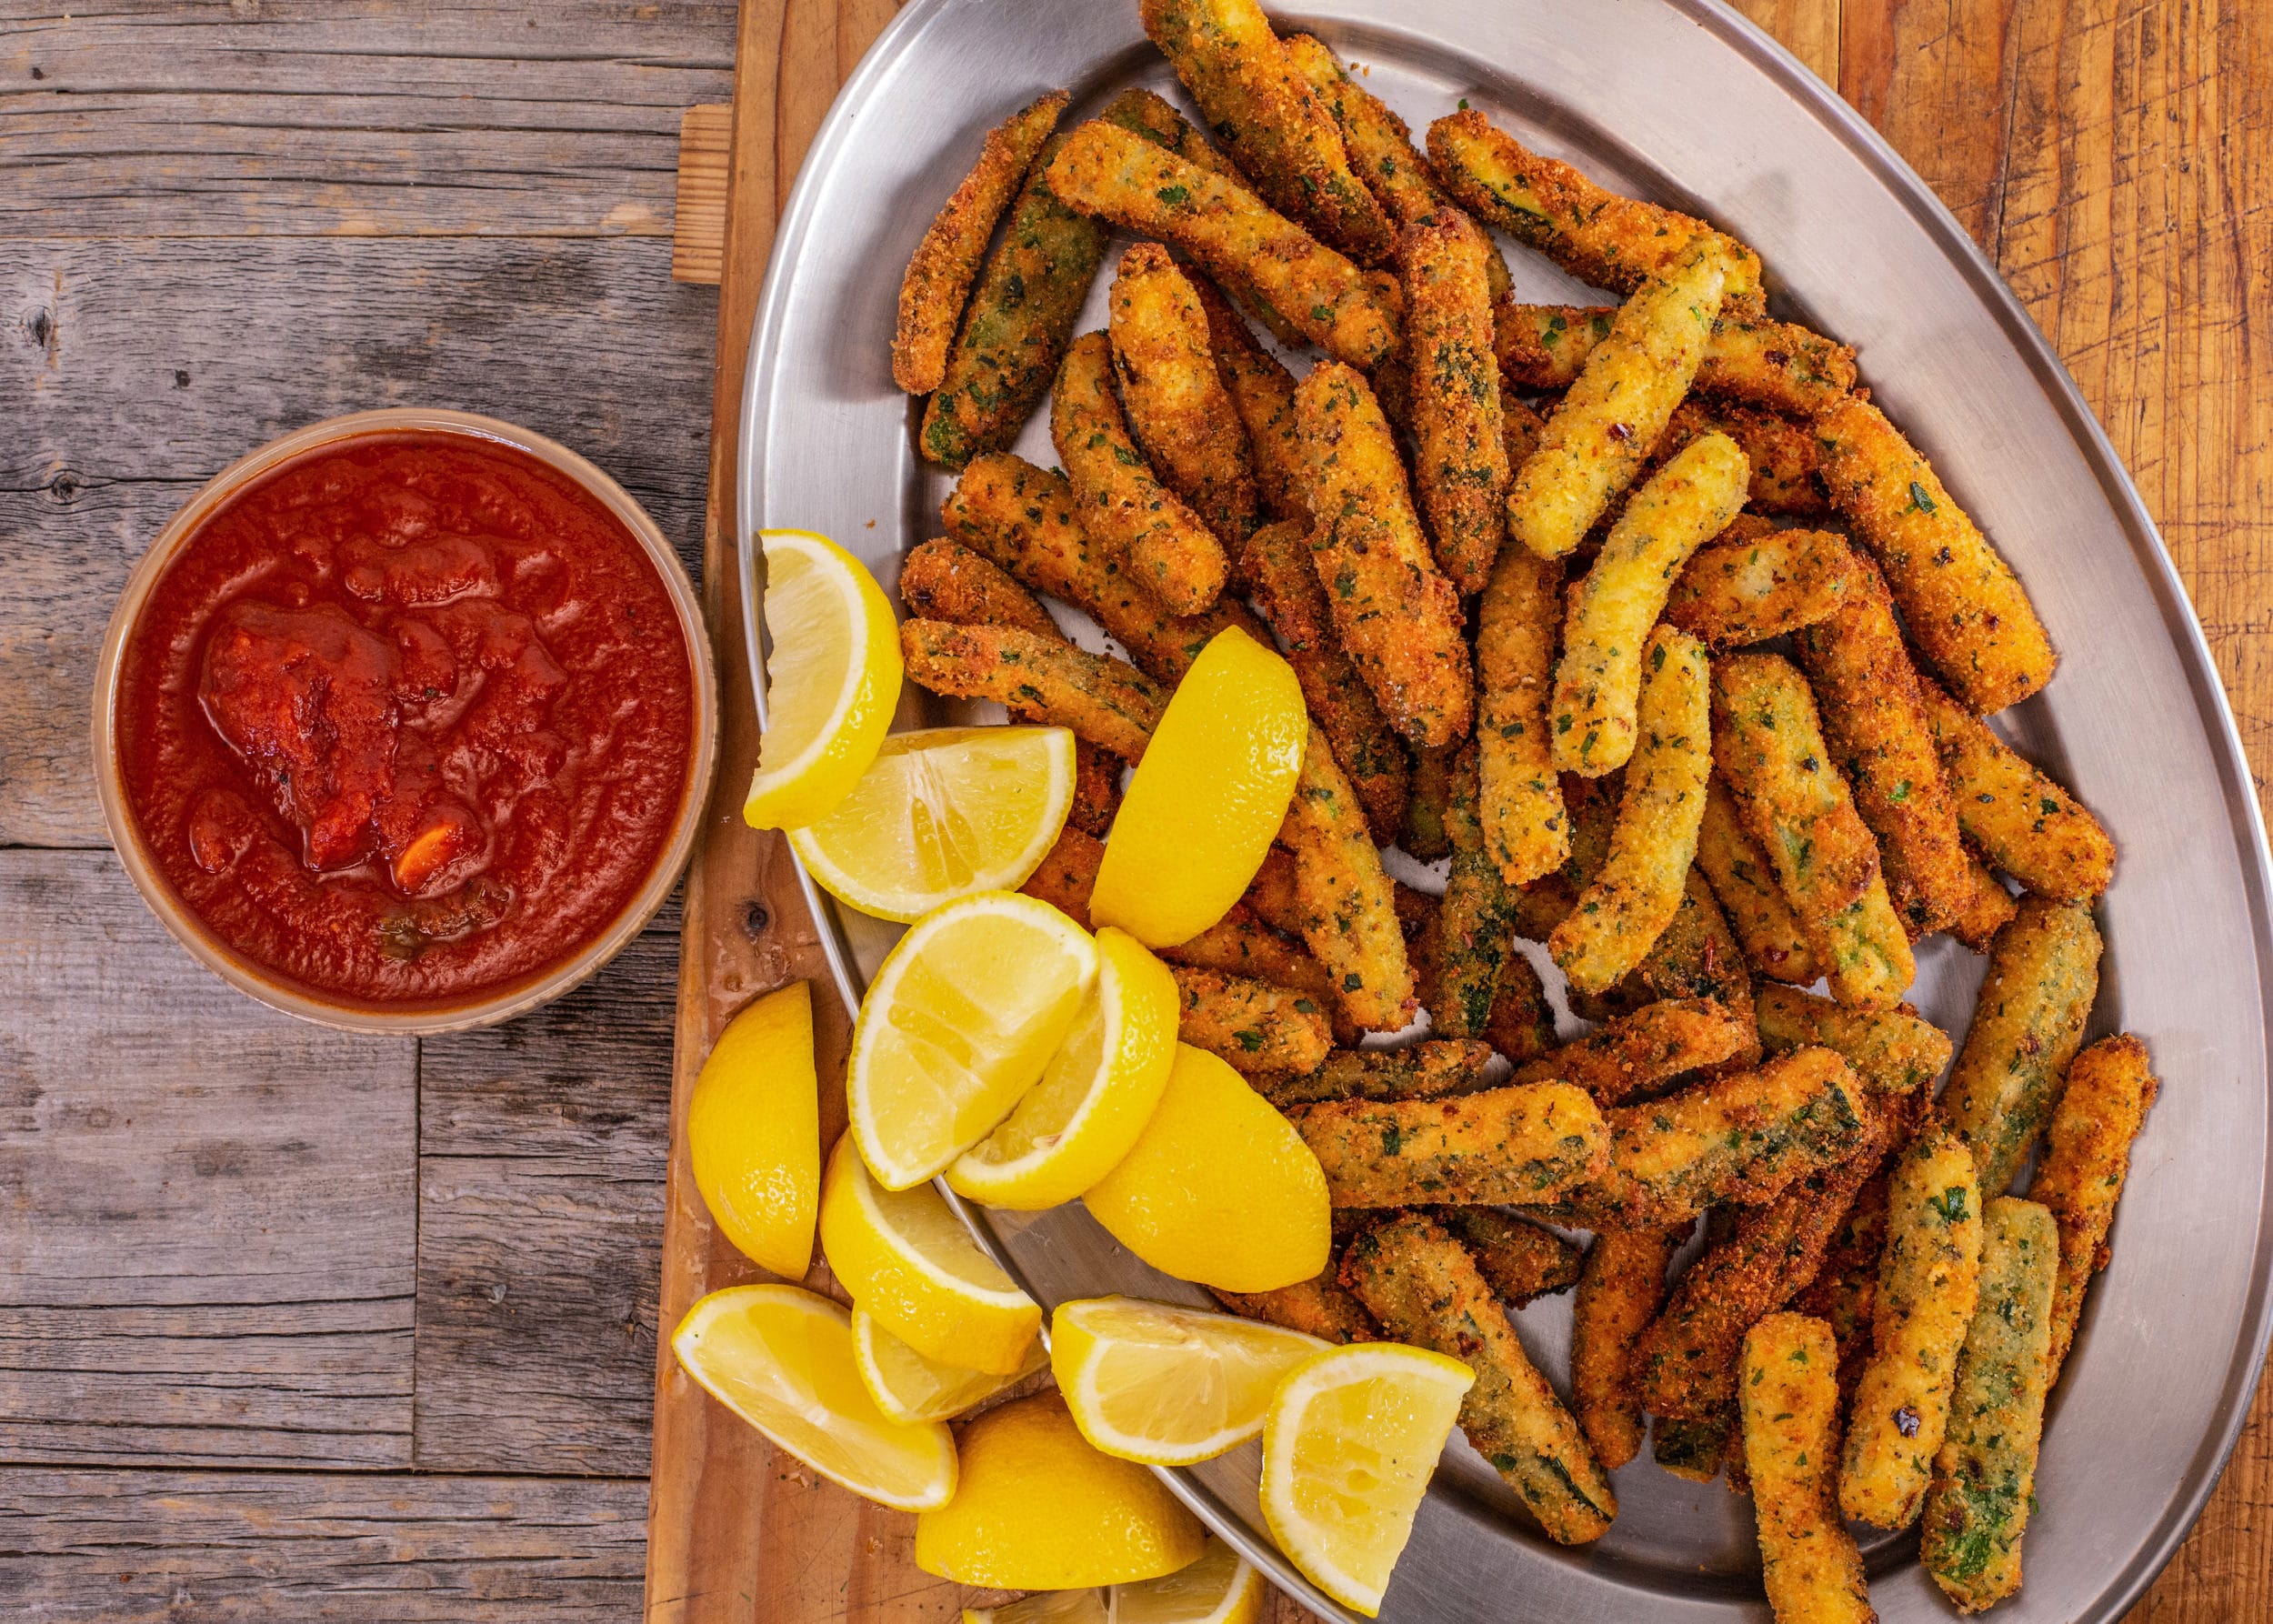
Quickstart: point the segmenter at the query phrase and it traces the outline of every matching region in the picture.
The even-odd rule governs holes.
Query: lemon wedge
[[[907,1425],[880,1413],[856,1375],[849,1316],[841,1306],[796,1286],[752,1285],[716,1291],[695,1303],[672,1336],[672,1348],[681,1366],[712,1395],[770,1439],[824,1476],[863,1496],[894,1509],[922,1511],[948,1504],[957,1484],[956,1450],[950,1432],[943,1424]]]
[[[1265,1598],[1264,1583],[1259,1571],[1220,1539],[1210,1536],[1201,1557],[1179,1571],[1156,1579],[1114,1587],[1111,1593],[1114,1624],[1251,1624],[1259,1616]]]
[[[696,1081],[686,1128],[696,1185],[719,1229],[748,1258],[773,1273],[801,1280],[809,1267],[819,1195],[820,1165],[817,1091],[809,986],[802,980],[759,998],[736,1014],[715,1044]]]
[[[896,626],[889,603],[866,566],[829,539],[805,530],[768,530],[761,533],[766,575],[762,609],[771,647],[766,662],[767,721],[760,742],[760,758],[743,811],[746,822],[756,828],[788,828],[812,825],[848,795],[877,753],[897,705],[904,672]]]
[[[1056,1383],[1085,1438],[1108,1454],[1152,1465],[1189,1465],[1218,1456],[1261,1432],[1272,1397],[1286,1374],[1329,1344],[1302,1333],[1238,1317],[1121,1297],[1061,1302],[1052,1315],[1051,1365]]]
[[[979,1248],[936,1188],[926,1185],[894,1193],[876,1185],[846,1135],[834,1148],[823,1183],[818,1228],[828,1263],[856,1304],[882,1326],[926,1358],[955,1368],[1006,1376],[1022,1369],[1040,1324],[1040,1308]]]
[[[840,900],[867,914],[906,923],[953,899],[988,890],[1015,890],[1033,873],[1056,841],[1071,807],[1075,783],[1075,736],[1062,727],[987,727],[938,729],[889,736],[851,791],[815,824],[790,831],[790,842],[816,884]]]
[[[928,1358],[883,1327],[868,1313],[856,1305],[851,1316],[855,1353],[860,1378],[879,1409],[891,1419],[906,1423],[945,1421],[1044,1368],[1048,1358],[1037,1339],[1030,1345],[1025,1362],[1017,1371],[1006,1375],[953,1367]]]
[[[1090,905],[1094,923],[1116,925],[1155,948],[1181,944],[1217,922],[1250,885],[1286,817],[1308,737],[1308,716],[1294,671],[1280,656],[1234,627],[1216,634],[1178,683],[1129,783],[1109,836]]]
[[[1097,952],[1089,934],[1046,902],[1015,893],[987,892],[946,904],[914,924],[880,966],[857,1016],[846,1072],[851,1131],[872,1173],[889,1189],[905,1189],[929,1178],[992,1131],[1041,1076],[1072,1024],[1097,972]]]
[[[1327,1595],[1370,1618],[1375,1615],[1474,1374],[1468,1366],[1437,1353],[1397,1344],[1369,1343],[1328,1348],[1290,1372],[1273,1400],[1265,1428],[1260,1496],[1267,1526],[1283,1552]]]
[[[1321,1165],[1291,1125],[1220,1058],[1180,1043],[1161,1100],[1130,1152],[1083,1198],[1092,1216],[1136,1257],[1166,1273],[1229,1292],[1261,1292],[1314,1278],[1326,1267],[1330,1245],[1328,1198]]]
[[[999,1208],[1033,1211],[1074,1199],[1100,1179],[1127,1153],[1149,1119],[1166,1086],[1174,1054],[1179,1015],[1177,984],[1167,967],[1126,933],[1107,927],[1096,936],[1098,976],[1063,1044],[1036,1085],[993,1133],[949,1165],[946,1176],[951,1188],[966,1198]]]
[[[924,1511],[916,1524],[915,1559],[921,1570],[966,1584],[1016,1589],[1059,1590],[1147,1579],[1176,1571],[1200,1557],[1206,1536],[1201,1524],[1147,1469],[1098,1452],[1080,1435],[1058,1394],[1046,1392],[989,1408],[965,1426],[959,1447],[962,1468],[956,1494],[945,1507]]]

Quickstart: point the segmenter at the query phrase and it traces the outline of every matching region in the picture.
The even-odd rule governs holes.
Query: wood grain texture
[[[707,104],[687,108],[681,120],[673,223],[672,277],[676,281],[716,286],[723,277],[726,203],[732,147],[733,111],[731,104]]]

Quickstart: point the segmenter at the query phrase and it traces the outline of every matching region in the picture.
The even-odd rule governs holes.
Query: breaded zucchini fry
[[[1486,1282],[1502,1301],[1519,1308],[1542,1297],[1569,1289],[1580,1277],[1581,1249],[1577,1244],[1532,1221],[1498,1208],[1480,1205],[1442,1205],[1414,1208],[1415,1214],[1429,1218],[1467,1248]]]
[[[1327,971],[1316,958],[1263,925],[1244,904],[1237,904],[1217,923],[1184,943],[1159,950],[1159,956],[1171,964],[1259,980],[1303,996],[1326,1014],[1337,1039],[1345,1036],[1355,1042],[1359,1031],[1353,1023],[1337,1019],[1338,1007]]]
[[[1949,495],[1926,460],[1874,405],[1851,396],[1818,414],[1812,423],[1821,448],[1820,469],[1832,500],[1878,560],[1905,624],[1951,692],[1977,715],[2001,710],[2039,690],[2054,672],[2056,652],[2022,586],[2008,562]]]
[[[1112,351],[1106,334],[1091,332],[1068,346],[1052,396],[1052,438],[1075,494],[1081,525],[1119,553],[1143,586],[1173,614],[1196,615],[1207,610],[1219,596],[1228,573],[1224,546],[1197,514],[1159,480],[1132,437],[1112,387]]]
[[[1071,206],[1136,233],[1180,246],[1211,272],[1247,285],[1308,339],[1352,366],[1371,366],[1397,347],[1398,323],[1392,294],[1246,187],[1115,125],[1094,120],[1072,132],[1046,170],[1049,187]]]
[[[1474,743],[1469,744],[1456,761],[1444,823],[1452,852],[1447,883],[1436,920],[1436,957],[1438,1002],[1430,1007],[1437,1030],[1456,1038],[1480,1038],[1488,1025],[1504,964],[1513,953],[1514,907],[1512,893],[1486,849],[1477,815],[1477,770]]]
[[[1274,846],[1267,854],[1242,901],[1268,927],[1290,937],[1301,937],[1302,926],[1295,857],[1285,846]]]
[[[1550,955],[1578,993],[1603,992],[1637,967],[1680,910],[1695,854],[1707,784],[1712,767],[1708,667],[1701,645],[1676,628],[1661,626],[1650,633],[1641,663],[1648,673],[1642,687],[1637,722],[1640,741],[1625,775],[1625,788],[1607,860],[1549,939]]]
[[[1874,1300],[1874,1355],[1861,1373],[1839,1471],[1839,1499],[1845,1515],[1887,1529],[1903,1529],[1917,1518],[1928,1483],[1933,1460],[1944,1439],[1958,1362],[1975,1309],[1982,1239],[1980,1198],[1968,1150],[1941,1123],[1931,1119],[1895,1160],[1889,1179],[1887,1237]]]
[[[1361,1028],[1393,1032],[1406,1025],[1415,1006],[1413,979],[1390,885],[1354,793],[1317,729],[1314,727],[1280,838],[1294,852],[1300,933],[1313,954],[1327,966],[1345,1008]]]
[[[1558,867],[1569,853],[1569,828],[1546,720],[1561,608],[1563,566],[1520,546],[1505,546],[1499,553],[1478,606],[1475,643],[1477,685],[1478,816],[1487,849],[1508,885],[1527,885]]]
[[[1987,953],[1997,933],[2010,920],[2018,907],[2013,896],[1986,866],[1968,851],[1968,887],[1962,910],[1947,926],[1948,932],[1977,953]]]
[[[1258,522],[1258,495],[1248,438],[1216,363],[1209,325],[1194,286],[1158,244],[1146,243],[1130,247],[1122,257],[1110,292],[1108,328],[1115,370],[1129,426],[1162,478],[1231,553],[1243,545]]]
[[[959,697],[988,699],[1025,708],[1133,763],[1140,758],[1167,699],[1165,691],[1126,663],[1013,628],[961,626],[917,618],[902,624],[901,639],[908,677],[933,692]]]
[[[1750,249],[1692,216],[1607,191],[1569,165],[1531,152],[1474,110],[1466,108],[1434,122],[1427,132],[1427,152],[1440,185],[1481,220],[1503,229],[1589,285],[1629,295],[1657,280],[1669,279],[1700,239],[1710,243],[1727,264],[1727,293],[1736,299],[1749,298],[1760,290],[1760,261]]]
[[[1242,1317],[1277,1325],[1337,1344],[1380,1340],[1381,1329],[1362,1304],[1338,1284],[1335,1264],[1328,1270],[1311,1280],[1262,1293],[1240,1294],[1208,1288],[1224,1306]]]
[[[1679,909],[1637,968],[1599,1000],[1609,1013],[1632,1011],[1652,1002],[1670,998],[1707,997],[1723,1005],[1747,1035],[1752,1028],[1753,993],[1750,976],[1741,949],[1720,910],[1701,871],[1693,866],[1687,876]],[[1748,1065],[1758,1058],[1757,1043],[1747,1038],[1736,1063]],[[1597,1001],[1576,996],[1573,1011],[1590,1020],[1604,1018],[1576,1007]]]
[[[1317,1068],[1331,1048],[1332,1037],[1324,1010],[1309,995],[1252,977],[1172,965],[1180,999],[1178,1040],[1217,1055],[1244,1074],[1302,1074]]]
[[[1868,559],[1858,559],[1853,589],[1839,614],[1800,632],[1795,641],[1798,657],[1817,698],[1825,736],[1848,780],[1857,809],[1877,837],[1889,897],[1913,939],[1946,927],[1973,900],[1972,862],[1963,848],[1953,799],[1944,776],[1919,687],[1883,580]]]
[[[1561,1046],[1517,1068],[1512,1080],[1522,1082],[1561,1080],[1584,1088],[1601,1106],[1610,1106],[1666,1083],[1683,1073],[1730,1060],[1743,1053],[1751,1038],[1750,1028],[1717,1002],[1708,998],[1663,999],[1609,1020],[1584,1038]]]
[[[1514,475],[1507,504],[1509,533],[1542,556],[1559,556],[1576,548],[1614,498],[1631,486],[1695,376],[1713,318],[1719,307],[1727,262],[1713,244],[1705,242],[1671,267],[1667,279],[1637,291],[1618,311],[1608,336],[1596,346],[1548,421],[1538,446]],[[1732,442],[1727,444],[1736,461],[1734,496],[1723,516],[1698,540],[1716,533],[1742,503],[1750,471]]]
[[[1697,864],[1708,881],[1754,971],[1771,979],[1800,986],[1811,985],[1820,975],[1813,951],[1782,893],[1765,853],[1746,829],[1723,781],[1717,772],[1707,783],[1706,803],[1699,827]]]
[[[1697,550],[1674,585],[1666,607],[1666,618],[1718,650],[1759,642],[1831,618],[1847,604],[1859,561],[1844,539],[1830,532],[1793,529],[1742,537],[1723,535]]]
[[[1807,426],[1777,412],[1736,402],[1707,403],[1693,394],[1677,406],[1650,456],[1659,463],[1707,432],[1726,434],[1744,451],[1751,469],[1746,507],[1753,514],[1817,517],[1829,510],[1817,476],[1816,441]]]
[[[1642,1442],[1642,1410],[1628,1372],[1634,1339],[1657,1313],[1666,1295],[1666,1270],[1687,1233],[1683,1230],[1606,1230],[1594,1236],[1587,1250],[1574,1302],[1571,1332],[1571,1390],[1577,1420],[1602,1466],[1613,1469],[1635,1459]]]
[[[1839,1435],[1836,1346],[1825,1321],[1795,1314],[1775,1314],[1758,1322],[1743,1339],[1741,1381],[1744,1450],[1755,1506],[1765,1585],[1777,1624],[1877,1624],[1860,1552],[1839,1517],[1834,1492],[1834,1460]]]
[[[1387,726],[1372,693],[1339,644],[1326,596],[1314,566],[1305,529],[1282,521],[1256,530],[1243,553],[1241,572],[1261,611],[1285,648],[1312,716],[1364,807],[1367,823],[1377,846],[1394,843],[1406,802],[1408,758]]]
[[[1451,845],[1445,818],[1451,794],[1454,765],[1463,747],[1456,743],[1438,747],[1413,747],[1408,749],[1407,797],[1401,816],[1398,845],[1409,855],[1427,863],[1448,856]]]
[[[2058,1225],[2061,1257],[2052,1310],[2047,1386],[2056,1383],[2071,1346],[2091,1277],[2111,1260],[2108,1238],[2128,1170],[2132,1145],[2159,1089],[2142,1041],[2128,1034],[2101,1040],[2082,1051],[2069,1067],[2064,1093],[2048,1130],[2048,1148],[2029,1188],[2029,1198],[2045,1206]]]
[[[1509,477],[1497,366],[1494,356],[1487,266],[1497,252],[1468,216],[1450,208],[1406,225],[1397,238],[1406,320],[1406,351],[1412,367],[1411,427],[1415,443],[1415,479],[1439,566],[1463,596],[1483,591],[1506,534],[1506,499]]]
[[[1990,865],[2009,874],[2031,893],[2061,900],[2085,899],[2103,894],[2110,882],[2117,853],[2102,825],[2072,795],[2002,742],[1979,718],[1968,714],[1929,679],[1921,684],[1921,694],[1954,797],[1960,827]]]
[[[2004,1192],[2052,1113],[2098,991],[2102,939],[2087,905],[2024,897],[2012,922],[1998,934],[1977,1002],[1974,1018],[1943,1094],[1940,1109],[1974,1154],[1980,1188],[1990,1195]]]
[[[1100,225],[1059,200],[1045,172],[1065,138],[1052,135],[1034,163],[966,309],[943,376],[926,408],[917,443],[926,459],[957,471],[975,456],[1006,448],[1046,392],[1103,256],[1106,235]]]
[[[1477,1379],[1461,1403],[1460,1422],[1468,1439],[1519,1495],[1551,1539],[1568,1545],[1600,1538],[1617,1514],[1616,1494],[1575,1421],[1528,1358],[1474,1260],[1460,1244],[1427,1218],[1405,1215],[1367,1231],[1354,1240],[1344,1256],[1340,1278],[1393,1338],[1459,1358],[1476,1369]]]
[[[1742,653],[1716,662],[1713,687],[1715,764],[1749,831],[1766,853],[1785,896],[1840,1001],[1869,1007],[1892,1007],[1915,975],[1908,946],[1878,872],[1878,849],[1823,740],[1813,697],[1798,671],[1780,657]]]
[[[1433,747],[1449,744],[1467,733],[1473,712],[1473,682],[1458,596],[1432,559],[1412,503],[1397,443],[1364,376],[1347,366],[1322,362],[1297,388],[1297,411],[1307,476],[1307,504],[1317,519],[1310,538],[1315,569],[1326,592],[1342,646],[1373,691],[1390,724],[1411,743]]]
[[[2050,1316],[2059,1258],[2058,1232],[2050,1213],[2036,1203],[2000,1197],[1986,1208],[1978,1300],[1959,1362],[1946,1439],[1937,1457],[1923,1513],[1920,1559],[1927,1571],[1962,1612],[1979,1611],[2015,1593],[2021,1585],[2021,1543],[2029,1517],[2048,1376]]]
[[[1434,1098],[1479,1089],[1491,1052],[1487,1045],[1475,1040],[1429,1039],[1392,1050],[1335,1049],[1317,1068],[1307,1075],[1255,1078],[1257,1088],[1282,1111],[1304,1105],[1339,1100],[1387,1101]]]
[[[1790,1309],[1824,1319],[1831,1328],[1838,1350],[1838,1383],[1843,1408],[1850,1404],[1863,1369],[1873,1356],[1873,1313],[1887,1224],[1888,1158],[1882,1158],[1877,1172],[1865,1183],[1831,1242],[1815,1281],[1790,1299]]]
[[[1954,1048],[1948,1036],[1906,1004],[1884,1012],[1855,1009],[1792,987],[1772,987],[1760,989],[1755,1009],[1759,1040],[1770,1055],[1807,1047],[1827,1048],[1840,1054],[1876,1096],[1928,1093],[1933,1080],[1948,1064]]]
[[[1855,386],[1856,372],[1852,349],[1797,326],[1725,310],[1714,324],[1695,382],[1697,389],[1717,397],[1808,417],[1830,406]],[[1608,334],[1617,307],[1523,305],[1504,298],[1495,307],[1496,348],[1507,384],[1528,389],[1562,389],[1576,379],[1589,351]]]
[[[1724,1414],[1699,1422],[1667,1417],[1653,1418],[1652,1442],[1654,1462],[1662,1469],[1686,1480],[1707,1484],[1719,1476],[1725,1465],[1731,1469],[1731,1489],[1737,1489],[1737,1476],[1742,1469],[1742,1460],[1730,1459],[1732,1451],[1741,1454],[1741,1421],[1732,1428],[1730,1416]]]
[[[1603,1172],[1565,1196],[1555,1210],[1578,1225],[1597,1228],[1668,1228],[1693,1218],[1715,1202],[1760,1203],[1772,1200],[1797,1179],[1847,1158],[1863,1141],[1871,1119],[1861,1085],[1839,1057],[1828,1049],[1809,1048],[1767,1060],[1756,1069],[1727,1075],[1645,1104],[1617,1108],[1603,1114],[1609,1129],[1609,1165]]]
[[[1602,1115],[1584,1092],[1567,1084],[1512,1085],[1438,1099],[1388,1101],[1343,1100],[1302,1107],[1288,1115],[1325,1169],[1332,1203],[1337,1208],[1396,1207],[1433,1203],[1541,1203],[1597,1172],[1604,1164],[1608,1138]]]
[[[1520,1067],[1555,1047],[1554,1015],[1537,969],[1520,951],[1510,951],[1503,957],[1497,984],[1483,1036],[1491,1048]]]
[[[1103,838],[1070,826],[1062,831],[1037,867],[1020,888],[1021,892],[1054,906],[1085,929],[1092,928],[1089,906],[1103,850]]]
[[[1257,343],[1244,322],[1207,277],[1190,279],[1207,319],[1211,346],[1220,379],[1247,433],[1259,499],[1273,517],[1297,523],[1307,532],[1310,521],[1295,406],[1296,380],[1283,364]]]
[[[1066,91],[1053,89],[987,133],[978,160],[931,223],[910,261],[899,294],[897,325],[892,351],[894,379],[906,393],[923,396],[937,388],[944,378],[950,344],[996,225],[1016,194],[1069,100]]]

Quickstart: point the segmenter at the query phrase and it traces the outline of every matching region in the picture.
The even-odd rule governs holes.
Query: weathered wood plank
[[[1842,0],[1733,0],[1736,8],[1782,44],[1827,84],[1837,85],[1839,75]]]
[[[691,564],[698,562],[713,295],[668,280],[668,241],[345,241],[279,238],[162,243],[123,256],[115,246],[76,241],[0,242],[0,307],[17,318],[0,336],[0,399],[12,403],[0,448],[0,534],[8,537],[9,585],[0,596],[0,845],[92,846],[105,843],[88,760],[86,696],[109,611],[131,566],[195,486],[266,438],[326,416],[381,406],[435,405],[492,413],[548,434],[590,457],[631,489]]]
[[[646,1493],[639,1482],[507,1477],[440,1478],[373,1474],[121,1472],[14,1469],[0,1470],[0,1614],[28,1624],[233,1624],[236,1621],[335,1620],[355,1624],[573,1624],[579,1620],[621,1624],[637,1608]]]
[[[536,7],[506,1],[260,0],[229,6],[145,5],[88,15],[20,15],[0,45],[0,138],[16,184],[0,191],[0,236],[160,238],[245,235],[668,236],[679,112],[726,93],[731,5],[560,0]]]
[[[108,853],[0,851],[0,1208],[16,1216],[0,1228],[0,1459],[21,1461],[388,1467],[410,1462],[415,1055],[411,1042],[333,1034],[265,1011],[210,977],[167,937]]]
[[[1948,0],[1947,5],[1921,5],[1904,0],[1842,0],[1838,86],[1843,96],[1881,130],[1970,232],[1994,254],[2005,174],[2006,141],[2014,93],[2009,41],[2012,18],[2022,0]]]
[[[502,1027],[426,1040],[421,1057],[415,1465],[424,1470],[594,1473],[644,1477],[648,1471],[671,1065],[672,998],[679,947],[676,916],[666,916],[585,987],[545,1009]]]

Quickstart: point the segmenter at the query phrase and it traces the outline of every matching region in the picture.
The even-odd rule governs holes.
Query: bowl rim
[[[437,1035],[501,1022],[547,1003],[586,981],[640,934],[676,886],[704,820],[717,765],[720,704],[713,649],[702,597],[660,528],[620,484],[592,462],[550,438],[498,418],[449,408],[396,407],[355,412],[319,420],[265,443],[234,461],[197,489],[163,526],[135,566],[115,605],[100,648],[93,693],[92,744],[97,792],[112,846],[144,903],[189,954],[227,984],[269,1007],[318,1026],[352,1032],[408,1036]],[[694,685],[693,731],[680,804],[668,837],[638,891],[601,933],[549,967],[469,1000],[396,1008],[323,995],[257,965],[216,937],[174,890],[155,863],[124,791],[117,747],[117,699],[123,650],[159,579],[216,509],[255,480],[310,451],[346,442],[406,435],[460,436],[513,446],[565,476],[608,509],[634,537],[657,573],[677,617]]]

